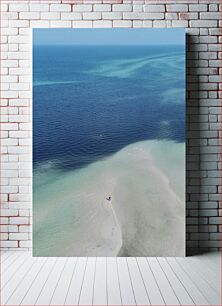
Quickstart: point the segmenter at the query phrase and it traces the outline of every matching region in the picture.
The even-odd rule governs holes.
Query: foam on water
[[[58,85],[73,84],[77,84],[81,82],[76,80],[68,81],[69,80],[65,81],[57,80],[59,81],[35,81],[33,82],[33,86],[43,86]]]
[[[143,57],[131,59],[127,59],[103,61],[97,62],[96,67],[86,72],[89,73],[108,77],[125,78],[129,78],[134,76],[138,71],[144,68],[152,68],[158,70],[158,76],[164,78],[166,75],[166,73],[169,74],[169,70],[174,69],[178,70],[182,68],[181,66],[182,60],[180,52],[179,54],[168,54],[156,57],[154,56]],[[158,69],[163,68],[164,65],[164,69]]]

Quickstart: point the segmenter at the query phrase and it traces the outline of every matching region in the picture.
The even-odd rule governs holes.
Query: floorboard
[[[127,258],[104,257],[54,258],[41,258],[32,257],[31,252],[11,251],[2,253],[1,262],[2,275],[1,280],[1,305],[87,305],[158,305],[221,305],[221,281],[220,268],[221,262],[220,253],[208,254],[190,257],[170,258],[161,257],[153,258],[135,257]]]

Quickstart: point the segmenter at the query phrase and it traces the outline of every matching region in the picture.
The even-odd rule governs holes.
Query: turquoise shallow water
[[[155,256],[159,251],[159,256],[184,255],[185,199],[185,144],[169,141],[146,141],[130,145],[106,159],[95,162],[84,168],[65,172],[49,166],[47,172],[40,172],[35,176],[36,184],[34,195],[34,239],[33,248],[35,256],[115,256],[119,254],[123,256]],[[112,199],[111,204],[105,200],[109,195]],[[173,239],[174,243],[170,249],[168,243]],[[155,243],[157,238],[160,243]],[[111,206],[115,213],[114,217]]]

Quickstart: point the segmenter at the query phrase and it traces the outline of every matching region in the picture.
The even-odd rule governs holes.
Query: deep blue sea
[[[43,163],[53,161],[57,168],[66,170],[79,168],[116,152],[128,145],[139,141],[151,139],[169,139],[178,142],[185,142],[185,51],[183,46],[45,46],[34,46],[33,55],[34,64],[33,113],[34,122],[33,131],[33,138],[34,148],[33,152],[34,169]]]

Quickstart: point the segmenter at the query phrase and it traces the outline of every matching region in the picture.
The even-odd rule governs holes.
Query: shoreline
[[[171,141],[157,141],[149,140],[132,144],[105,159],[91,164],[77,171],[71,171],[59,177],[54,169],[50,175],[56,179],[36,189],[34,196],[34,252],[35,256],[90,256],[183,256],[185,252],[185,144]],[[109,194],[113,199],[106,207],[105,199]],[[45,229],[50,227],[50,243],[47,243],[49,237],[45,234]],[[174,247],[169,249],[169,247],[174,239]],[[49,175],[49,170],[45,172]]]

